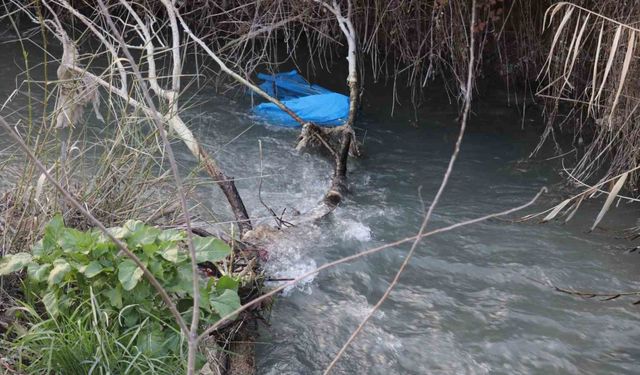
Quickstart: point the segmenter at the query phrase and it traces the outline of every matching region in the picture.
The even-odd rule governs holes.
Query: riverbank
[[[531,114],[531,81],[523,77],[527,100],[510,93],[502,95],[510,106],[477,98],[484,93],[473,77],[483,76],[480,61],[493,42],[500,42],[499,21],[507,19],[505,2],[435,2],[431,13],[418,11],[417,24],[429,18],[432,41],[436,31],[451,30],[428,55],[441,57],[435,66],[417,55],[416,66],[385,69],[394,53],[412,51],[416,35],[425,35],[405,23],[397,29],[412,34],[390,55],[375,53],[375,47],[397,39],[361,39],[367,7],[339,7],[337,2],[277,9],[292,19],[271,26],[304,33],[308,25],[326,31],[300,41],[305,47],[320,48],[307,61],[323,65],[303,72],[337,91],[350,89],[350,117],[336,132],[337,138],[316,142],[323,152],[300,153],[295,149],[311,139],[318,141],[314,128],[299,119],[304,131],[280,129],[249,115],[253,101],[242,89],[231,95],[229,81],[215,76],[221,72],[238,84],[252,87],[246,80],[258,65],[278,70],[296,68],[290,58],[300,45],[285,48],[285,61],[271,67],[283,49],[266,52],[281,36],[268,36],[249,49],[246,41],[265,31],[245,7],[226,9],[222,16],[252,27],[239,38],[216,36],[211,46],[197,37],[207,28],[193,28],[182,18],[189,10],[169,3],[151,10],[166,15],[166,34],[145,21],[150,10],[127,3],[107,8],[99,2],[91,12],[77,11],[65,1],[56,4],[65,11],[57,18],[55,9],[30,14],[45,34],[40,44],[50,55],[33,58],[27,45],[18,43],[26,73],[17,73],[19,90],[6,89],[11,124],[4,127],[12,157],[19,166],[18,226],[8,226],[3,236],[30,235],[25,245],[5,241],[4,252],[22,252],[2,257],[3,271],[27,268],[27,295],[35,298],[29,329],[52,325],[60,315],[72,322],[79,315],[85,337],[110,337],[109,346],[89,341],[91,348],[127,348],[127,364],[139,353],[148,367],[159,361],[173,364],[162,371],[193,374],[203,365],[202,350],[213,332],[223,331],[216,345],[249,355],[239,367],[250,373],[257,362],[260,373],[313,373],[331,367],[342,354],[337,369],[344,372],[421,373],[443,369],[449,372],[590,372],[594,370],[634,373],[633,345],[637,320],[632,302],[617,298],[584,302],[577,295],[548,296],[558,290],[593,291],[597,295],[638,290],[632,272],[633,254],[608,233],[612,212],[604,215],[632,174],[596,181],[609,201],[598,215],[588,190],[560,206],[573,221],[560,227],[560,220],[543,225],[514,223],[515,216],[484,222],[455,233],[431,235],[419,247],[416,241],[415,257],[403,274],[407,247],[387,245],[402,238],[409,243],[428,207],[435,209],[428,231],[519,206],[529,201],[542,186],[558,183],[557,172],[571,173],[564,163],[594,162],[594,171],[605,171],[602,158],[589,159],[580,130],[565,145],[579,144],[571,153],[548,154],[534,145],[542,138],[544,146],[553,149],[560,138],[552,115],[544,120]],[[252,334],[237,331],[255,322],[243,313],[257,301],[270,296],[257,273],[264,269],[268,289],[303,277],[298,287],[288,286],[275,331],[259,330],[257,361],[252,349],[237,346],[253,341]],[[598,18],[607,44],[612,33],[606,18],[568,5],[557,5],[553,26],[564,47],[572,34],[563,34],[563,22],[589,26],[584,17]],[[464,139],[448,188],[436,208],[436,197],[456,139]],[[333,70],[328,46],[341,46],[349,62]],[[365,248],[379,253],[363,261],[338,267],[330,262],[358,257]],[[583,323],[611,326],[605,340],[592,336]],[[577,233],[574,225],[597,217],[594,234]],[[220,370],[238,357],[206,353]],[[554,195],[527,209],[542,211],[564,200]],[[381,30],[392,29],[397,9],[382,12]],[[409,73],[409,87],[397,100],[399,70]],[[66,16],[94,35],[88,39],[68,28]],[[633,50],[634,33],[621,25],[618,32]],[[614,96],[592,100],[615,110]],[[635,211],[621,209],[626,223],[635,223]],[[372,319],[357,339],[352,327]],[[550,69],[538,83],[552,79],[559,66]],[[353,146],[357,140],[366,154],[358,159]],[[591,134],[606,134],[600,121]],[[394,77],[380,88],[370,82]],[[313,279],[317,267],[332,268]],[[539,163],[525,160],[533,154],[542,157]],[[193,229],[203,222],[208,234]],[[622,71],[606,70],[622,80]],[[511,19],[500,30],[512,31]],[[430,81],[429,90],[415,91]]]

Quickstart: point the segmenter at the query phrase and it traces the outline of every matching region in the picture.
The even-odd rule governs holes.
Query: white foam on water
[[[371,231],[370,227],[360,222],[354,220],[348,219],[344,219],[341,224],[344,230],[342,233],[343,240],[356,240],[362,242],[366,242],[372,240]]]
[[[317,268],[316,261],[307,254],[309,248],[309,242],[320,235],[320,230],[314,226],[310,226],[305,228],[295,228],[283,233],[276,241],[268,245],[267,250],[269,255],[269,259],[264,265],[265,273],[270,277],[276,279],[287,279],[300,277],[304,274]],[[302,291],[311,294],[311,284],[316,275],[312,275],[291,286],[287,287],[284,291],[284,295],[288,295],[294,290]],[[269,282],[270,286],[277,286],[285,282]]]

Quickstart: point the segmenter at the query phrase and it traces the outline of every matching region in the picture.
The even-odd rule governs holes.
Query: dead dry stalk
[[[583,190],[580,194],[564,201],[547,211],[543,221],[548,221],[564,215],[567,220],[572,218],[584,199],[604,194],[608,196],[591,229],[595,229],[616,199],[626,199],[619,194],[625,186],[631,191],[637,190],[639,178],[638,168],[640,164],[640,117],[638,111],[640,104],[640,92],[633,80],[640,71],[639,60],[636,53],[640,30],[632,22],[622,22],[616,18],[631,20],[639,15],[637,6],[630,6],[630,12],[625,12],[625,6],[616,1],[604,1],[593,3],[584,1],[579,3],[559,2],[549,7],[545,15],[543,27],[551,32],[552,37],[545,62],[539,74],[541,84],[536,95],[546,100],[549,116],[547,127],[535,152],[558,130],[568,129],[574,133],[576,157],[575,166],[564,169],[569,180]],[[561,116],[566,119],[561,122],[557,121]],[[580,5],[589,4],[593,9]]]
[[[173,70],[171,74],[171,89],[162,89],[157,80],[155,47],[148,28],[142,21],[140,16],[134,17],[138,23],[138,28],[142,30],[143,40],[143,45],[147,52],[146,59],[149,67],[146,78],[150,83],[151,88],[159,98],[163,99],[170,110],[164,115],[160,114],[148,100],[146,106],[138,101],[131,99],[126,87],[126,78],[127,72],[117,54],[115,55],[117,68],[122,78],[122,87],[117,89],[106,81],[102,80],[85,70],[76,63],[69,65],[69,69],[74,70],[79,77],[87,77],[95,79],[104,88],[120,96],[129,104],[135,105],[142,110],[151,118],[157,117],[170,126],[175,133],[185,144],[197,160],[201,162],[207,172],[214,180],[223,192],[229,203],[242,234],[252,229],[250,218],[233,180],[225,175],[215,160],[200,145],[198,141],[179,115],[179,108],[180,78],[182,74],[182,66],[181,57],[184,52],[180,41],[178,25],[173,12],[173,4],[166,3],[167,12],[174,21],[170,23],[172,39],[171,53],[173,64]],[[108,50],[116,53],[116,47],[110,42],[97,30],[92,21],[80,13],[65,0],[59,0],[58,3],[79,19],[82,23],[86,25]],[[56,35],[66,49],[75,48],[57,20]],[[122,39],[119,43],[126,51],[127,43]],[[130,57],[129,65],[134,69],[134,60]],[[146,82],[141,75],[139,83]],[[133,11],[130,5],[126,10]]]

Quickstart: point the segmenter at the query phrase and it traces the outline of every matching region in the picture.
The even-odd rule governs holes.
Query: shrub
[[[73,361],[91,361],[86,355],[105,343],[99,341],[78,341],[78,345],[87,344],[80,350],[68,348],[68,356],[64,356],[58,341],[73,344],[75,339],[99,328],[116,347],[109,350],[130,352],[133,343],[137,353],[153,357],[178,355],[183,348],[181,334],[170,312],[152,286],[144,279],[142,270],[130,259],[118,254],[118,246],[96,229],[81,231],[64,226],[62,217],[57,215],[47,225],[42,239],[37,242],[30,253],[18,253],[6,256],[0,262],[0,276],[26,269],[25,292],[42,303],[49,317],[31,327],[30,333],[40,339],[27,341],[30,345],[43,342],[42,337],[50,344],[49,355],[58,355]],[[193,277],[190,259],[186,250],[186,231],[174,229],[163,230],[131,220],[121,227],[109,229],[115,237],[124,241],[154,275],[172,297],[186,321],[191,318],[193,300]],[[218,264],[231,254],[231,248],[221,239],[193,235],[197,262],[211,262],[220,270],[220,277],[200,280],[201,324],[210,325],[240,306],[238,292],[239,280],[223,273]],[[100,319],[110,323],[98,325],[95,316],[89,327],[88,316],[94,315],[100,310]],[[69,318],[77,316],[83,317],[79,321]],[[32,346],[29,351],[39,353]]]
[[[23,313],[23,319],[31,324],[28,331],[22,333],[15,341],[3,340],[2,345],[6,352],[13,354],[13,361],[16,368],[30,374],[62,374],[66,375],[107,374],[160,374],[173,375],[185,372],[186,364],[185,355],[179,350],[185,347],[181,342],[177,344],[176,350],[149,351],[146,342],[149,337],[148,332],[153,331],[157,322],[150,317],[141,322],[138,327],[123,328],[118,320],[109,320],[107,314],[97,306],[95,300],[89,300],[79,305],[68,315],[60,315],[56,317],[42,317],[32,305],[26,305],[20,309]]]

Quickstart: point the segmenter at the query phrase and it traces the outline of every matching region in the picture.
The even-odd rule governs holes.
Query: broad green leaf
[[[158,240],[163,241],[180,241],[185,239],[186,237],[185,231],[173,228],[171,229],[164,230],[158,235]]]
[[[58,316],[60,311],[59,308],[59,301],[54,291],[50,291],[42,297],[42,301],[45,308],[49,314],[53,317],[54,317]]]
[[[180,291],[187,292],[192,295],[193,287],[193,276],[190,263],[184,263],[178,267],[178,282],[177,286]]]
[[[124,239],[131,236],[134,233],[140,230],[145,224],[138,220],[129,220],[121,227],[117,227],[109,228],[109,232],[117,239]]]
[[[64,228],[61,232],[59,237],[56,243],[66,252],[79,252],[85,254],[89,253],[93,246],[94,240],[93,236],[89,233],[80,231],[73,228]]]
[[[136,222],[135,226],[135,230],[131,230],[131,228],[129,228],[131,232],[126,239],[128,244],[133,247],[138,246],[142,246],[152,244],[154,243],[160,233],[160,230],[154,227],[143,225],[138,225]]]
[[[124,320],[124,323],[125,327],[130,327],[137,326],[139,323],[141,318],[140,314],[137,309],[134,307],[133,308],[129,308],[124,311],[121,315]]]
[[[200,301],[208,301],[210,300],[210,296],[211,294],[210,289],[205,286],[201,286],[200,289]],[[210,303],[200,303],[200,308],[204,310],[208,313],[211,313],[211,308]],[[191,295],[193,294],[192,292]]]
[[[118,247],[114,243],[109,240],[98,239],[94,244],[91,250],[91,255],[93,259],[101,258],[105,258],[112,259],[114,254],[118,253]]]
[[[109,233],[114,237],[117,239],[121,240],[123,239],[129,234],[129,230],[125,227],[111,227],[113,228],[108,228]],[[108,240],[106,239],[108,238],[102,238],[99,240],[104,241]]]
[[[71,307],[77,308],[77,305],[73,304],[76,303],[78,298],[76,297],[70,297],[70,295],[68,291],[66,293],[58,295],[57,308],[59,310],[60,314],[66,314],[66,316],[69,316],[69,312]],[[58,290],[60,289],[55,289]]]
[[[185,300],[181,300],[182,305],[179,307],[184,308],[179,310],[182,317],[185,321],[192,321],[193,313],[193,303]],[[203,323],[207,324],[208,322],[207,321],[203,321]]]
[[[191,296],[193,289],[193,279],[191,269],[191,264],[187,262],[177,265],[176,270],[176,274],[171,279],[165,286],[167,290],[173,293],[182,293],[180,294],[189,293]]]
[[[148,243],[150,244],[146,244],[142,245],[142,249],[144,254],[148,257],[152,257],[159,249],[159,247],[157,244],[153,243]]]
[[[164,259],[173,263],[177,263],[182,260],[186,260],[186,254],[180,251],[179,247],[176,243],[164,242],[160,247],[159,253]]]
[[[104,295],[109,299],[109,303],[114,307],[118,309],[121,309],[123,305],[122,298],[122,290],[120,285],[116,285],[116,286],[103,292]]]
[[[150,355],[155,355],[160,356],[166,352],[164,345],[167,338],[164,335],[160,325],[153,324],[144,328],[143,328],[139,335],[138,334],[137,343],[138,349],[143,353]]]
[[[131,233],[132,233],[136,232],[140,230],[144,227],[144,223],[142,221],[138,220],[127,220],[123,226],[125,228]]]
[[[150,312],[153,307],[153,300],[157,295],[157,291],[152,287],[150,283],[139,283],[129,294],[133,294],[133,298],[127,300],[147,309]]]
[[[157,278],[163,280],[165,275],[165,268],[166,262],[159,260],[154,258],[150,260],[149,264],[147,266],[152,274]]]
[[[31,252],[35,257],[40,256],[44,254],[44,248],[43,241],[44,240],[40,239],[34,245],[31,250]]]
[[[101,273],[104,269],[104,268],[99,262],[94,260],[95,261],[92,261],[88,264],[79,269],[80,272],[84,274],[87,278],[92,278],[96,276]]]
[[[210,296],[210,302],[214,310],[219,314],[221,318],[231,313],[237,309],[241,307],[241,302],[238,294],[234,291],[229,289],[225,289],[223,293],[219,295],[214,295]],[[235,319],[235,315],[234,317],[231,319]]]
[[[52,269],[49,274],[48,281],[49,286],[57,285],[61,282],[65,275],[71,271],[71,266],[68,262],[63,259],[58,259],[54,260]]]
[[[143,271],[130,259],[126,259],[118,265],[118,278],[124,289],[126,291],[132,290],[139,282],[143,275]]]
[[[53,217],[45,227],[43,239],[43,253],[50,253],[55,250],[57,246],[57,242],[61,234],[64,229],[64,223],[63,219],[61,215],[58,214]]]
[[[231,254],[231,247],[223,241],[214,237],[207,237],[193,236],[193,242],[196,253],[196,258],[198,262],[203,262],[207,261],[214,262],[222,260]]]
[[[201,370],[208,362],[208,360],[206,356],[200,352],[198,352],[200,351],[196,352],[196,361],[195,368]]]
[[[238,281],[226,275],[224,275],[218,279],[218,281],[216,284],[216,290],[221,292],[226,289],[233,290],[237,292],[239,284]]]
[[[6,255],[0,259],[0,276],[5,275],[21,270],[31,262],[32,258],[31,254],[22,252],[23,253],[10,254]]]
[[[49,222],[45,227],[45,236],[50,236],[53,238],[57,238],[61,233],[64,228],[64,222],[62,217],[60,214],[56,214]]]
[[[165,329],[164,334],[166,338],[165,345],[166,348],[177,348],[181,347],[184,343],[184,338],[181,333],[169,329]],[[206,358],[204,363],[198,363],[198,357],[196,357],[196,369],[197,369],[196,373],[203,375],[207,373],[198,371],[198,370],[202,368],[206,362]]]
[[[117,261],[118,263],[121,259],[120,258],[114,259],[106,259],[102,258],[101,260],[100,258],[100,262],[103,267],[108,268],[111,272],[113,269],[114,266],[115,268]]]
[[[45,280],[49,270],[51,269],[51,264],[42,264],[42,265],[35,263],[29,263],[27,270],[28,277],[37,282],[41,282]]]

